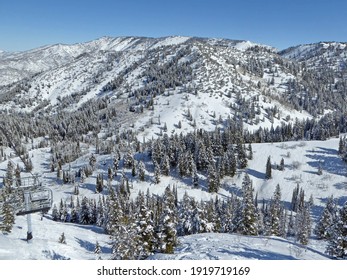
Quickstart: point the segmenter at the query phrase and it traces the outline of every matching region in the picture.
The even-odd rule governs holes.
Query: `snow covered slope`
[[[336,71],[345,71],[347,66],[346,62],[347,60],[347,42],[319,42],[321,43],[309,44],[301,45],[289,48],[280,52],[283,57],[301,62],[305,62],[307,66],[313,69],[317,69],[321,68],[326,67]]]
[[[126,103],[129,111],[144,112],[141,117],[137,114],[131,114],[132,123],[126,121],[126,126],[131,125],[145,132],[140,136],[150,137],[160,132],[160,128],[146,129],[149,123],[165,123],[168,131],[177,129],[178,122],[182,122],[182,132],[201,127],[209,130],[215,128],[219,120],[231,117],[243,118],[246,128],[270,127],[289,122],[290,116],[300,119],[312,118],[312,114],[300,108],[295,108],[287,98],[288,83],[295,80],[300,86],[302,80],[298,66],[280,57],[273,48],[245,41],[181,37],[177,37],[153,38],[123,37],[119,38],[104,37],[84,44],[48,46],[22,53],[8,54],[1,58],[0,70],[3,78],[0,82],[3,86],[0,90],[1,109],[31,112],[37,112],[41,114],[50,114],[63,110],[74,111],[82,106],[85,102],[106,97],[116,106]],[[131,119],[127,114],[126,119]]]
[[[319,217],[328,197],[333,196],[341,206],[346,200],[346,191],[347,187],[345,173],[346,165],[337,154],[338,138],[325,141],[295,142],[264,144],[253,144],[254,159],[249,161],[249,165],[245,171],[249,174],[259,201],[271,199],[276,185],[280,184],[284,205],[289,205],[294,187],[298,184],[304,189],[307,198],[312,195],[314,205],[312,209],[313,227]],[[32,218],[34,240],[29,243],[25,242],[27,228],[26,217],[21,216],[17,218],[12,233],[0,235],[0,259],[95,259],[99,257],[107,260],[111,255],[111,247],[110,238],[97,226],[55,222],[51,220],[50,212],[41,219],[41,215],[33,213]],[[178,246],[174,255],[154,254],[151,259],[277,259],[285,260],[298,259],[329,259],[325,252],[327,242],[317,240],[313,235],[307,246],[302,246],[293,239],[285,239],[274,237],[250,237],[233,234],[211,233],[202,234],[180,237]],[[49,170],[49,148],[39,148],[31,151],[33,162],[33,173],[43,174],[42,181],[44,186],[50,186],[54,194],[54,204],[58,205],[62,201],[69,203],[75,184],[63,184],[55,178],[56,174]],[[140,190],[144,192],[149,188],[153,193],[162,194],[166,186],[170,184],[177,186],[179,199],[187,192],[197,200],[209,200],[216,195],[208,193],[206,189],[192,189],[190,180],[183,180],[173,174],[167,177],[163,176],[160,184],[156,185],[151,181],[142,182],[138,179],[132,180],[131,196],[135,198]],[[95,194],[94,185],[96,174],[107,173],[107,167],[112,161],[112,157],[108,155],[96,155],[97,167],[92,176],[88,177],[80,188],[80,197],[86,196],[97,199],[100,194]],[[233,178],[226,177],[221,181],[222,187],[217,195],[223,199],[233,193],[240,194],[243,176],[242,172]],[[274,166],[283,158],[285,159],[285,171],[274,170],[270,180],[265,180],[265,160],[270,155]],[[78,170],[88,159],[88,154],[68,165],[71,170]],[[101,247],[102,253],[96,256],[94,252],[96,241]],[[67,244],[61,244],[57,241],[64,231]],[[121,171],[127,176],[131,177],[131,170],[125,168]],[[6,168],[6,161],[0,164],[2,176]],[[317,175],[317,169],[322,163],[323,175]],[[146,170],[146,176],[153,177],[153,170]],[[201,183],[205,180],[204,176],[200,175]],[[14,163],[19,162],[18,158],[13,158]]]
[[[329,260],[328,256],[321,252],[322,248],[315,248],[316,243],[312,246],[302,246],[294,242],[285,239],[273,237],[262,237],[258,236],[254,237],[230,234],[218,234],[206,233],[187,236],[180,238],[180,244],[174,254],[156,254],[148,259],[173,260]]]
[[[119,186],[124,178],[128,178],[130,197],[134,201],[141,191],[161,196],[168,185],[177,187],[177,196],[180,200],[186,193],[200,203],[218,198],[222,200],[235,196],[239,197],[245,173],[249,174],[259,202],[270,202],[277,184],[281,187],[284,206],[289,211],[293,190],[299,184],[305,191],[306,200],[312,195],[311,214],[314,226],[328,198],[333,194],[340,207],[346,200],[346,164],[337,153],[339,138],[328,138],[346,130],[344,122],[344,99],[346,95],[344,76],[345,49],[343,44],[324,43],[304,46],[279,53],[273,48],[245,41],[174,36],[162,38],[123,37],[119,38],[104,37],[97,40],[81,44],[48,46],[22,53],[0,53],[0,99],[1,131],[0,176],[6,177],[9,160],[22,169],[21,176],[30,175],[16,153],[20,152],[26,161],[32,164],[32,174],[41,174],[43,184],[53,191],[55,205],[66,204],[83,197],[96,201],[103,195],[108,196],[106,191],[101,195],[95,191],[97,178],[101,175],[105,180],[116,156],[120,152],[120,169],[111,184]],[[173,142],[181,143],[183,136],[190,132],[224,131],[231,124],[236,126],[229,133],[236,137],[261,128],[294,139],[299,138],[300,142],[266,143],[252,143],[253,159],[249,160],[246,168],[238,168],[235,177],[225,176],[217,193],[208,192],[208,171],[202,169],[198,171],[199,187],[192,187],[192,177],[180,176],[178,168],[172,169],[168,175],[160,174],[160,182],[155,183],[155,166],[149,156],[151,152],[149,141],[167,135],[177,134]],[[39,215],[33,214],[33,241],[26,244],[26,219],[18,216],[11,234],[0,234],[0,259],[95,259],[94,248],[97,241],[102,247],[102,259],[111,257],[111,241],[100,227],[53,221],[51,211],[41,220]],[[306,247],[296,244],[294,240],[271,237],[249,237],[232,234],[205,233],[193,236],[182,237],[174,255],[169,256],[157,254],[152,258],[180,259],[325,259],[325,241],[318,241],[313,235]],[[333,128],[325,141],[301,141],[300,135],[291,135],[294,126],[307,119],[306,125],[312,135],[301,135],[308,139]],[[134,155],[134,163],[142,161],[145,167],[144,182],[124,164],[127,151]],[[92,155],[96,158],[91,173],[84,178],[73,175],[90,166]],[[272,166],[272,179],[265,179],[266,160],[270,155]],[[338,129],[330,114],[335,113],[340,121]],[[67,244],[61,244],[57,241],[64,231]],[[221,161],[220,155],[212,155],[216,163]],[[284,170],[276,168],[283,158]],[[321,127],[312,119],[325,121]],[[64,180],[65,173],[70,173],[72,179]],[[74,192],[77,184],[80,192]]]

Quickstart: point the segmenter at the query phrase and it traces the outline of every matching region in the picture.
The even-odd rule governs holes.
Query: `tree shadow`
[[[336,183],[332,186],[336,187],[338,189],[342,190],[346,190],[347,192],[347,180],[346,182],[342,182]]]
[[[247,171],[248,174],[259,179],[265,179],[265,173],[260,172],[256,170],[248,168]]]
[[[295,260],[297,259],[292,256],[278,253],[271,252],[267,252],[262,250],[252,249],[247,249],[247,251],[241,252],[230,251],[226,249],[221,249],[223,250],[219,250],[219,252],[238,256],[245,259],[267,260]]]
[[[95,243],[94,243],[84,240],[75,237],[75,238],[81,247],[85,249],[90,252],[94,252],[96,243],[96,240]],[[102,253],[111,253],[111,248],[104,246],[100,246]]]
[[[337,152],[336,150],[326,148],[318,147],[320,150],[311,151],[307,151],[306,157],[313,160],[306,163],[313,168],[318,169],[320,165],[323,169],[323,173],[326,172],[337,175],[344,176],[346,173],[346,165],[341,158],[338,157]]]

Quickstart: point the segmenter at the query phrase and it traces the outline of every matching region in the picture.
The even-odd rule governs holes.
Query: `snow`
[[[249,161],[249,165],[245,171],[250,175],[255,190],[258,194],[259,201],[270,199],[277,184],[281,186],[282,199],[285,204],[290,202],[293,189],[298,183],[305,191],[306,199],[313,195],[314,205],[312,212],[313,221],[317,220],[328,197],[333,195],[340,206],[347,199],[346,194],[347,184],[345,175],[346,165],[337,155],[338,139],[334,138],[326,141],[320,141],[252,144],[254,159]],[[104,234],[102,229],[96,226],[79,225],[52,221],[50,214],[45,215],[42,220],[40,214],[32,214],[33,241],[29,242],[25,241],[27,228],[26,216],[18,216],[12,232],[8,234],[0,234],[0,259],[73,259],[78,260],[95,259],[94,248],[97,240],[100,244],[102,249],[101,257],[106,260],[111,256],[110,240],[108,235]],[[255,237],[242,236],[233,234],[207,233],[203,234],[180,237],[178,246],[174,255],[156,254],[150,258],[155,259],[276,259],[288,260],[295,259],[327,259],[325,252],[326,243],[311,237],[308,246],[304,247],[294,241],[280,238],[259,236]],[[33,173],[42,174],[43,185],[53,190],[54,204],[58,205],[61,199],[68,201],[73,191],[73,185],[61,185],[55,180],[56,174],[49,171],[49,148],[42,148],[30,151],[34,167]],[[154,193],[162,194],[168,184],[175,184],[178,188],[178,194],[180,199],[186,191],[197,200],[208,200],[214,196],[201,189],[191,189],[190,180],[184,181],[172,174],[172,176],[161,176],[161,184],[155,185],[150,182],[133,181],[133,188],[130,193],[134,198],[140,189],[145,192],[148,187]],[[233,178],[226,177],[222,182],[222,188],[218,194],[222,198],[230,195],[229,190],[240,188],[244,174],[240,173]],[[272,170],[272,179],[264,181],[266,159],[270,154],[272,165],[278,164],[283,156],[285,163],[285,171]],[[107,155],[98,155],[97,160],[97,169],[95,173],[106,173],[107,163],[111,158]],[[86,180],[85,188],[80,187],[80,196],[99,197],[87,186],[95,181],[96,177],[92,176]],[[72,169],[77,168],[85,163],[87,155],[70,164]],[[67,244],[60,244],[58,240],[63,231],[66,237]],[[0,163],[0,172],[5,173],[7,161]],[[322,163],[323,175],[317,175],[318,163]],[[153,176],[152,171],[146,171],[148,175]],[[18,162],[18,158],[12,158],[14,162]],[[293,167],[295,163],[299,163],[297,168]],[[106,165],[101,164],[106,161]]]
[[[249,161],[247,168],[232,178],[227,177],[222,180],[222,187],[218,194],[210,194],[204,188],[191,189],[191,179],[181,178],[173,172],[170,176],[161,176],[161,184],[154,184],[150,179],[143,183],[136,179],[132,182],[131,197],[135,198],[139,191],[150,189],[153,194],[162,194],[167,185],[174,185],[178,187],[178,195],[180,199],[186,191],[197,200],[209,200],[217,195],[222,199],[229,196],[231,191],[239,190],[245,173],[249,174],[260,202],[263,198],[266,202],[271,198],[277,184],[281,187],[282,201],[289,206],[293,190],[298,184],[305,190],[306,200],[312,195],[314,203],[312,214],[314,223],[319,216],[328,197],[333,194],[340,206],[347,198],[346,164],[337,155],[338,137],[324,141],[311,141],[276,143],[252,144],[254,159]],[[65,110],[75,110],[85,102],[91,99],[102,95],[101,89],[122,71],[134,63],[140,61],[146,50],[169,46],[176,46],[178,51],[191,37],[173,36],[154,40],[146,38],[130,37],[111,38],[105,37],[84,44],[51,46],[12,55],[15,59],[25,58],[24,64],[11,61],[8,53],[1,67],[1,75],[0,86],[9,77],[14,80],[22,78],[29,73],[50,69],[32,78],[31,87],[25,95],[35,100],[34,105],[25,107],[23,111],[30,111],[46,98],[52,106],[58,104],[60,99],[73,93],[79,93],[87,88],[80,100]],[[219,43],[217,39],[211,41],[210,45],[195,45],[193,51],[201,54],[201,62],[204,66],[193,70],[200,84],[191,83],[197,94],[188,91],[185,86],[166,90],[165,94],[156,97],[153,111],[125,118],[120,124],[124,128],[128,128],[130,124],[138,133],[139,141],[148,140],[161,134],[165,123],[169,136],[172,132],[183,133],[194,131],[196,127],[212,130],[223,125],[219,123],[219,117],[224,120],[235,113],[229,106],[235,103],[237,91],[247,100],[261,93],[252,83],[259,82],[264,85],[272,76],[265,72],[262,78],[256,77],[229,63],[227,59],[243,62],[248,58],[244,53],[247,48],[257,45],[248,41],[233,42],[234,48],[215,49],[213,43]],[[100,243],[102,250],[101,258],[108,259],[111,254],[109,238],[101,228],[52,221],[50,214],[43,217],[33,213],[32,218],[34,239],[29,243],[25,241],[27,228],[25,216],[17,217],[12,233],[0,235],[0,260],[7,259],[95,259],[94,248],[96,241]],[[247,259],[280,259],[289,260],[296,259],[325,260],[325,243],[311,238],[308,246],[304,247],[290,240],[273,237],[253,237],[230,234],[207,233],[179,238],[179,245],[173,255],[155,254],[151,259],[222,259],[226,260]],[[75,187],[71,184],[62,185],[55,173],[49,170],[50,148],[32,148],[28,145],[34,168],[33,172],[42,175],[42,183],[53,191],[54,202],[57,206],[61,199],[68,202]],[[259,116],[260,124],[247,123],[244,127],[250,130],[280,125],[288,114],[292,122],[312,117],[305,111],[300,112],[289,109],[278,102],[261,96],[259,100],[261,111]],[[112,155],[97,155],[97,168],[80,189],[80,196],[98,198],[93,189],[96,174],[106,174],[108,165],[112,165]],[[278,66],[278,72],[270,89],[272,94],[281,94],[285,92],[284,84],[293,77]],[[124,78],[132,90],[142,87],[141,74],[148,64],[142,63]],[[284,157],[285,171],[272,170],[272,179],[265,181],[265,166],[269,155],[274,168]],[[70,164],[73,171],[85,165],[93,150],[86,150],[86,154]],[[117,109],[127,111],[126,94],[117,99],[114,92],[107,92],[118,105]],[[310,52],[315,46],[304,45],[286,54],[287,56],[302,55]],[[275,117],[272,124],[265,110],[275,105],[280,108],[281,116]],[[107,56],[97,50],[117,52],[117,59],[107,60]],[[0,175],[5,175],[7,160],[0,163]],[[58,239],[64,231],[67,244],[59,244]],[[153,178],[153,170],[148,169],[145,176]],[[317,169],[322,164],[323,174],[318,176]],[[7,72],[6,67],[13,67],[18,72]],[[15,164],[20,163],[19,157],[10,158]],[[98,84],[91,82],[96,76],[101,80]],[[205,175],[199,174],[201,181],[206,180]],[[167,61],[174,53],[170,53],[163,61]],[[8,148],[4,151],[8,156],[12,151]],[[238,77],[233,81],[229,80],[231,75]],[[190,57],[184,57],[181,61],[188,61]],[[189,109],[192,120],[187,119]],[[178,122],[182,122],[182,128],[178,127]],[[336,45],[342,50],[344,45]],[[122,170],[129,175],[130,170]],[[123,93],[123,88],[116,93]],[[105,67],[109,63],[109,68]]]
[[[49,217],[44,217],[42,221],[40,214],[31,214],[32,218],[33,239],[28,242],[26,241],[27,227],[26,216],[20,216],[16,218],[16,223],[11,233],[7,235],[0,233],[0,260],[43,260],[66,259],[78,260],[89,259],[95,259],[94,251],[97,240],[106,256],[110,253],[109,244],[109,236],[103,233],[103,231],[99,228],[91,226],[76,225],[56,222],[52,221]],[[58,242],[60,235],[64,232],[66,239],[66,244],[62,244]],[[101,254],[100,256],[105,256]]]
[[[330,259],[326,255],[315,249],[309,246],[303,246],[292,241],[276,237],[252,236],[247,236],[232,234],[225,234],[205,233],[182,237],[179,241],[179,245],[176,249],[174,254],[170,255],[166,254],[156,254],[148,259],[171,260],[299,260],[325,260]]]
[[[166,37],[161,40],[157,43],[152,46],[153,49],[159,47],[172,45],[176,45],[181,44],[187,41],[191,37],[181,36],[169,36],[171,37]]]

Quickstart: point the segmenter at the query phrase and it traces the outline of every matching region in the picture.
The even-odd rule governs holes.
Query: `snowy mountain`
[[[339,42],[319,42],[321,43],[309,44],[301,45],[289,48],[280,52],[283,57],[301,62],[305,62],[308,67],[314,67],[319,68],[323,66],[329,66],[327,67],[338,71],[342,71],[346,69],[347,47],[347,43]]]
[[[0,188],[0,224],[4,232],[0,237],[0,259],[92,259],[99,258],[212,259],[326,259],[337,255],[326,249],[330,242],[314,231],[332,194],[337,207],[329,213],[331,219],[342,219],[346,188],[347,132],[346,104],[345,43],[322,43],[298,46],[279,52],[275,48],[246,41],[174,36],[162,38],[122,37],[117,38],[105,37],[85,43],[47,46],[24,52],[0,54],[0,174],[4,178]],[[46,215],[32,214],[33,240],[26,244],[27,216],[18,216],[11,222],[11,209],[18,214],[18,202],[24,177],[40,174],[41,184],[53,192],[53,206]],[[245,221],[246,204],[253,221],[251,225]],[[329,234],[338,234],[330,222]],[[97,242],[102,253],[94,253]]]
[[[162,112],[164,106],[152,106],[152,113],[141,118],[142,122],[133,124],[141,129],[154,118],[161,117],[170,132],[175,127],[165,115],[174,115],[181,116],[187,113],[185,108],[193,106],[193,119],[188,123],[183,119],[183,129],[189,129],[191,122],[200,127],[215,127],[215,122],[210,116],[225,118],[231,114],[241,114],[246,126],[254,127],[277,125],[288,120],[287,116],[295,114],[300,120],[309,117],[315,112],[305,112],[305,108],[293,108],[292,101],[284,96],[290,81],[296,81],[300,86],[302,82],[298,65],[283,59],[275,53],[273,48],[252,43],[239,41],[180,37],[170,37],[157,39],[132,37],[126,38],[105,38],[82,44],[48,46],[22,53],[8,54],[1,59],[2,80],[0,84],[4,85],[0,91],[3,108],[28,112],[47,110],[53,112],[64,110],[75,110],[89,100],[108,97],[115,105],[126,101],[129,111],[141,111],[151,103],[167,105],[165,110],[166,114]],[[214,108],[218,107],[218,115],[208,107]],[[282,99],[287,102],[287,106],[283,105]],[[271,111],[276,113],[275,119]]]

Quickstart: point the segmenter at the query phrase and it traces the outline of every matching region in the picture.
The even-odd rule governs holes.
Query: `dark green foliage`
[[[267,180],[272,178],[272,168],[270,155],[267,160],[266,167],[265,175],[265,179],[267,179]]]
[[[0,210],[0,230],[4,232],[10,233],[12,231],[13,225],[15,222],[15,217],[14,210],[12,205],[6,201],[2,204],[2,206]]]
[[[255,207],[254,198],[254,191],[253,186],[248,174],[245,174],[242,184],[242,201],[240,207],[238,211],[239,214],[237,220],[236,226],[239,233],[246,235],[258,235],[258,218],[257,211]]]
[[[102,174],[98,174],[96,178],[96,193],[101,193],[103,191],[104,185],[103,175]]]
[[[64,232],[63,232],[60,237],[59,236],[58,242],[62,244],[66,244],[66,238]]]
[[[216,193],[219,191],[220,187],[220,179],[215,166],[213,163],[211,163],[208,168],[208,191],[211,193]]]
[[[326,249],[326,253],[335,258],[342,259],[346,259],[347,257],[347,204],[346,202],[340,210],[339,210],[338,214],[334,220],[334,222],[329,231],[329,241],[328,245]]]

